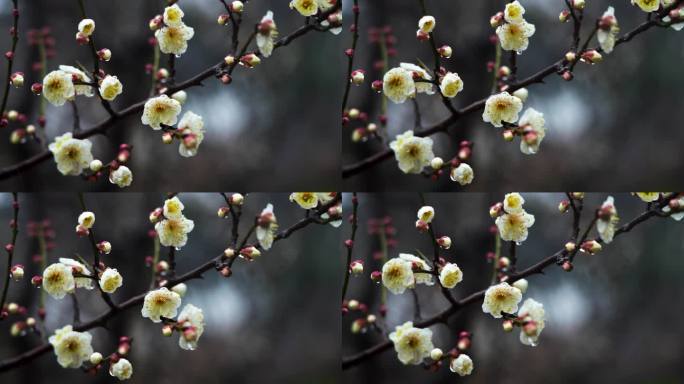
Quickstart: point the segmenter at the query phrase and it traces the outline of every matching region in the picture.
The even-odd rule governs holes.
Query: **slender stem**
[[[345,89],[342,104],[342,113],[344,113],[346,109],[350,90],[351,86],[351,75],[353,68],[353,64],[356,51],[357,42],[359,35],[358,31],[359,27],[359,16],[360,12],[358,2],[358,0],[354,0],[353,10],[354,16],[354,21],[351,28],[352,30],[352,40],[351,53],[348,57],[348,64],[347,69]]]
[[[12,73],[12,69],[14,61],[14,57],[18,41],[18,23],[19,15],[18,4],[18,0],[12,0],[13,7],[12,11],[13,15],[13,25],[11,31],[12,40],[10,52],[11,52],[11,57],[6,59],[8,60],[5,82],[5,87],[4,92],[0,106],[0,116],[4,115],[7,104],[8,99],[10,90],[10,78]]]
[[[351,234],[349,238],[350,244],[347,245],[346,264],[344,270],[345,274],[344,277],[344,281],[342,291],[342,303],[344,303],[345,298],[348,286],[351,273],[350,267],[353,251],[353,249],[356,233],[358,226],[358,199],[357,194],[355,191],[352,195],[352,204],[351,227]]]
[[[0,311],[3,311],[7,296],[9,287],[13,256],[16,251],[15,247],[18,233],[18,220],[19,208],[18,193],[14,192],[12,193],[13,199],[12,203],[13,211],[13,219],[11,225],[11,240],[8,245],[12,248],[7,251],[7,261],[6,270],[3,288],[0,298]]]

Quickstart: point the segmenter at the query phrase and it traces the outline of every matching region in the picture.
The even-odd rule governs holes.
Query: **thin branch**
[[[351,51],[348,57],[348,62],[346,78],[345,90],[342,103],[342,113],[344,114],[347,106],[349,94],[351,86],[351,75],[353,68],[354,57],[355,57],[357,43],[359,35],[358,31],[359,27],[359,22],[360,8],[359,10],[358,0],[354,0],[353,9],[354,17],[354,21],[351,27],[352,31],[352,45],[350,49]]]
[[[358,199],[357,194],[355,191],[352,195],[352,204],[351,227],[351,234],[349,238],[349,244],[346,244],[347,248],[346,264],[344,270],[344,281],[342,289],[342,302],[344,303],[345,298],[348,287],[350,275],[351,274],[350,267],[357,228],[358,228]]]
[[[0,107],[0,115],[4,115],[5,109],[7,105],[8,98],[10,90],[10,77],[11,77],[15,54],[18,41],[18,23],[19,15],[18,4],[18,0],[12,0],[13,7],[12,11],[13,17],[13,25],[10,30],[10,33],[12,37],[12,41],[10,51],[11,53],[9,57],[5,56],[8,62],[7,67],[5,88],[2,100]]]
[[[18,220],[19,208],[18,193],[14,192],[12,193],[13,199],[12,203],[13,211],[13,218],[10,224],[11,228],[11,240],[6,249],[8,255],[7,258],[7,264],[3,288],[2,294],[0,297],[0,311],[3,311],[7,296],[9,287],[13,256],[15,252],[15,248],[18,232]]]

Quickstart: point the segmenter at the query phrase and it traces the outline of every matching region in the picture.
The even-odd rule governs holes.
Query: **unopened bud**
[[[106,241],[102,241],[97,244],[97,246],[98,250],[102,253],[105,254],[109,254],[111,251],[112,247],[110,242]]]
[[[233,205],[240,206],[242,205],[244,201],[244,197],[242,194],[238,193],[235,193],[231,195],[229,199],[229,203]]]
[[[353,275],[359,275],[363,273],[364,269],[363,263],[361,260],[357,260],[350,263],[350,270]]]
[[[562,200],[559,204],[558,209],[560,213],[564,213],[567,212],[570,205],[570,202],[567,200]]]
[[[111,50],[107,49],[108,48],[104,48],[97,51],[97,54],[100,59],[101,60],[106,62],[111,60]]]
[[[445,249],[449,249],[451,246],[452,242],[450,237],[446,236],[442,236],[437,239],[437,243],[441,248]]]
[[[11,269],[10,273],[12,278],[16,281],[23,279],[24,275],[24,270],[23,265],[19,264],[15,265]]]
[[[502,324],[502,327],[505,332],[511,332],[513,329],[514,328],[513,323],[511,320],[504,320]]]
[[[353,84],[357,85],[361,85],[364,81],[365,77],[364,71],[362,70],[356,70],[352,71],[350,80]]]
[[[430,351],[430,358],[434,361],[440,361],[443,356],[443,351],[439,348],[435,348]]]
[[[564,247],[567,252],[573,252],[576,248],[576,244],[573,242],[567,242]]]
[[[580,248],[581,250],[590,254],[594,254],[602,250],[602,247],[600,243],[595,240],[590,240],[583,242]]]
[[[10,79],[11,83],[14,87],[19,88],[23,86],[24,84],[24,76],[23,72],[16,72],[11,75]]]

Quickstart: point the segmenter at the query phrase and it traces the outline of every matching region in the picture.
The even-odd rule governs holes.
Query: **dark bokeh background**
[[[473,359],[475,368],[471,377],[460,378],[445,366],[437,373],[431,373],[418,366],[402,366],[393,348],[346,372],[343,379],[351,383],[437,382],[504,383],[595,383],[616,382],[639,383],[677,383],[682,381],[681,363],[684,353],[682,344],[681,311],[683,257],[682,223],[666,218],[652,220],[619,237],[599,254],[592,256],[578,255],[573,273],[567,273],[554,266],[547,268],[547,274],[528,277],[529,289],[523,298],[532,297],[544,304],[548,320],[537,348],[520,344],[518,327],[510,335],[501,330],[501,322],[482,312],[480,302],[470,305],[449,321],[448,326],[436,325],[432,327],[434,344],[446,351],[456,344],[457,332],[466,329],[474,333],[472,348],[468,353]],[[491,276],[491,265],[485,261],[485,253],[494,248],[494,238],[487,232],[493,221],[488,214],[489,206],[504,197],[498,194],[464,193],[458,194],[426,194],[426,201],[436,209],[434,223],[438,235],[451,235],[453,246],[441,254],[449,260],[457,263],[464,272],[464,281],[451,291],[457,299],[487,287]],[[377,236],[369,237],[366,223],[369,218],[390,215],[397,230],[398,247],[390,250],[390,257],[417,249],[429,255],[432,250],[428,237],[414,230],[415,214],[421,204],[418,194],[360,194],[359,227],[354,257],[366,260],[366,276],[352,278],[348,297],[367,302],[375,313],[380,303],[380,286],[372,284],[367,274],[381,266],[370,255],[379,248]],[[526,200],[525,209],[537,218],[528,238],[518,249],[518,267],[524,268],[553,253],[566,242],[570,234],[571,216],[558,214],[557,205],[564,194],[523,194]],[[408,291],[402,295],[388,294],[388,330],[413,318],[413,297]],[[353,335],[349,332],[351,321],[357,316],[349,316],[342,321],[343,355],[351,355],[381,340],[376,333]],[[420,285],[417,290],[425,319],[445,308],[447,302],[435,288]],[[627,194],[613,194],[623,224],[645,209],[645,203]],[[586,201],[586,212],[602,203],[607,194],[590,194]],[[347,224],[343,229],[346,237],[349,229]]]
[[[472,114],[449,130],[449,135],[435,134],[434,153],[446,159],[456,154],[460,140],[469,139],[476,143],[472,163],[476,179],[466,190],[481,191],[520,189],[531,191],[569,189],[598,190],[631,190],[648,185],[656,189],[674,189],[683,169],[681,124],[671,118],[681,107],[683,79],[678,74],[684,55],[681,32],[655,28],[638,36],[628,44],[619,47],[600,64],[593,67],[578,63],[574,82],[566,83],[556,75],[548,76],[546,84],[529,87],[530,95],[525,105],[544,112],[547,123],[547,135],[538,154],[529,156],[520,153],[518,138],[513,144],[503,141],[500,130],[481,121],[481,112]],[[489,25],[489,17],[503,8],[507,1],[427,1],[427,9],[437,20],[435,32],[437,45],[450,44],[454,52],[451,59],[442,61],[447,70],[458,72],[464,81],[464,90],[453,101],[458,108],[488,95],[492,82],[491,74],[486,71],[486,63],[494,57],[494,48],[487,39],[494,32]],[[416,62],[417,57],[432,67],[432,56],[429,43],[420,43],[414,38],[421,9],[418,1],[403,2],[401,7],[388,0],[362,2],[361,29],[356,67],[368,69],[367,83],[383,75],[372,69],[372,63],[379,58],[378,46],[368,44],[367,31],[370,26],[392,25],[398,41],[398,56],[390,59],[390,67],[398,66],[400,62]],[[570,47],[572,23],[560,24],[557,18],[565,3],[560,0],[522,0],[526,10],[525,18],[536,26],[537,33],[530,38],[530,46],[518,59],[519,77],[525,77],[561,58]],[[430,190],[453,191],[462,188],[445,177],[436,183],[420,176],[402,174],[393,158],[361,174],[345,180],[345,190]],[[591,20],[599,18],[610,4],[624,33],[645,20],[645,14],[627,1],[587,1],[585,16],[585,37]],[[350,164],[382,149],[378,142],[351,144],[351,131],[359,124],[351,124],[343,130],[343,164]],[[398,106],[390,102],[387,132],[391,138],[413,127],[413,105],[409,101]],[[365,87],[352,87],[349,106],[370,111],[371,119],[378,120],[380,97]],[[424,127],[443,120],[447,111],[439,99],[421,94],[417,97],[422,113]]]
[[[232,84],[224,87],[213,77],[204,82],[205,86],[188,89],[188,102],[182,107],[204,116],[206,134],[197,156],[183,159],[178,153],[178,143],[163,146],[159,132],[141,124],[139,113],[124,119],[111,129],[108,137],[93,137],[95,157],[107,161],[115,156],[119,143],[126,142],[135,145],[131,167],[135,178],[130,190],[201,190],[226,188],[236,183],[246,190],[286,191],[295,185],[300,189],[333,189],[339,177],[339,131],[333,128],[338,120],[343,78],[342,37],[327,33],[312,32],[279,49],[254,70],[239,68],[235,71]],[[95,39],[98,46],[112,49],[112,59],[102,67],[121,80],[125,91],[112,103],[116,110],[146,99],[151,85],[150,76],[144,72],[145,63],[152,63],[153,49],[146,43],[151,34],[147,21],[163,10],[166,1],[121,0],[109,2],[86,0],[87,15],[96,21]],[[51,26],[57,41],[57,56],[50,61],[48,70],[56,69],[59,64],[74,65],[76,61],[91,66],[90,52],[87,46],[78,46],[74,39],[80,17],[77,1],[19,0],[21,40],[13,69],[26,72],[26,84],[21,90],[12,89],[8,109],[19,109],[36,122],[38,114],[38,97],[32,96],[29,86],[40,77],[31,71],[31,64],[37,57],[37,50],[28,50],[25,34],[29,28]],[[196,30],[186,53],[176,61],[177,81],[185,80],[223,59],[230,47],[230,28],[217,25],[217,16],[226,11],[217,0],[185,1],[179,3],[186,13],[184,21]],[[56,190],[118,190],[108,182],[86,183],[74,177],[62,177],[51,159],[33,170],[0,184],[3,189],[41,190],[48,186]],[[272,9],[281,37],[303,25],[305,18],[287,7],[287,2],[270,3],[255,1],[245,5],[242,40],[246,40],[251,26],[258,22],[268,9]],[[0,164],[6,167],[40,151],[40,144],[9,145],[9,128],[0,133]],[[47,135],[51,138],[72,129],[71,107],[47,107]],[[96,98],[78,97],[83,129],[89,127],[108,116]],[[10,0],[0,0],[0,29],[5,32],[10,26]],[[3,52],[9,47],[10,39],[4,33],[0,45]]]
[[[340,245],[338,231],[330,226],[312,225],[294,234],[287,240],[275,243],[273,248],[253,263],[239,261],[234,265],[232,278],[226,279],[213,271],[207,272],[203,280],[191,280],[182,304],[191,303],[204,309],[206,328],[196,351],[183,351],[178,346],[178,336],[163,338],[159,325],[141,317],[140,306],[130,308],[109,323],[110,333],[101,328],[92,330],[94,349],[106,355],[113,350],[120,335],[128,335],[134,338],[130,360],[135,368],[132,383],[165,382],[200,382],[207,383],[246,382],[327,383],[335,380],[339,371],[339,334],[330,330],[339,328],[338,305],[330,297],[338,297],[338,282],[341,265],[331,259]],[[162,194],[86,194],[87,208],[96,213],[95,233],[98,239],[108,239],[113,245],[112,253],[103,257],[103,261],[121,272],[125,284],[112,295],[117,302],[146,291],[152,274],[144,263],[145,255],[152,254],[153,242],[147,235],[149,228],[148,213],[163,202]],[[51,219],[56,230],[56,249],[49,254],[50,263],[78,252],[85,257],[90,256],[88,240],[75,236],[73,229],[80,211],[77,194],[20,194],[20,234],[17,243],[15,261],[26,265],[26,277],[20,282],[11,282],[8,300],[27,305],[30,315],[35,316],[39,291],[31,286],[30,278],[40,270],[28,260],[37,250],[36,239],[27,239],[25,227],[29,220]],[[195,221],[195,229],[189,235],[188,244],[177,254],[178,272],[182,273],[220,254],[229,240],[229,222],[217,218],[216,210],[224,201],[218,194],[181,194],[186,216]],[[49,352],[27,365],[0,376],[1,383],[20,382],[90,383],[117,381],[103,371],[94,378],[78,370],[60,368],[53,353]],[[269,202],[274,203],[275,213],[282,228],[289,227],[304,216],[304,210],[287,200],[287,195],[249,194],[246,200],[241,232],[245,234],[252,218]],[[35,334],[16,338],[10,337],[9,330],[14,316],[0,323],[0,359],[16,355],[41,343]],[[72,306],[68,297],[59,301],[46,296],[47,314],[46,325],[50,332],[72,322]],[[107,309],[96,291],[78,289],[77,293],[84,322]],[[0,194],[0,222],[7,223],[11,216],[11,194]],[[8,242],[9,231],[2,230],[0,240]]]

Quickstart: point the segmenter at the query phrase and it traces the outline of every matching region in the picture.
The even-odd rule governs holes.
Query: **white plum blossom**
[[[676,200],[680,209],[679,211],[671,213],[670,216],[673,220],[679,221],[683,219],[681,218],[684,218],[684,205],[684,195],[680,195]],[[662,212],[667,213],[673,212],[672,211],[672,209],[667,205],[662,208]]]
[[[599,27],[597,31],[597,39],[602,50],[607,54],[611,53],[613,49],[620,30],[617,19],[615,18],[614,9],[611,5],[604,13],[599,22]]]
[[[87,36],[91,36],[95,29],[95,24],[94,20],[85,18],[81,20],[78,25],[78,31],[84,35]]]
[[[457,182],[462,186],[470,184],[474,179],[474,172],[472,168],[469,164],[465,163],[461,163],[456,167],[451,169],[450,176],[450,180]]]
[[[53,155],[54,159],[57,164],[58,171],[63,175],[68,176],[73,176],[80,175],[84,169],[88,169],[93,158],[91,151],[92,147],[92,143],[86,139],[75,139],[70,131],[56,138],[54,142],[47,147]]]
[[[647,12],[652,12],[657,11],[660,5],[660,0],[633,0],[630,2],[634,5],[637,5],[642,11]]]
[[[389,70],[383,77],[383,92],[386,97],[395,103],[402,103],[406,101],[406,99],[414,96],[416,92],[416,85],[410,72],[400,67],[397,67]]]
[[[429,95],[434,94],[433,86],[431,82],[425,82],[428,81],[432,81],[432,78],[425,69],[417,65],[410,63],[400,63],[400,68],[404,69],[410,73],[414,81],[416,93],[425,93]],[[425,80],[423,81],[415,81],[417,80]]]
[[[117,169],[111,172],[109,178],[110,183],[114,184],[121,188],[130,186],[133,180],[133,176],[131,170],[126,166],[120,165]]]
[[[91,81],[90,77],[83,71],[75,67],[66,65],[60,65],[59,68],[62,71],[70,75],[73,83],[73,81],[83,82],[86,83],[90,83]],[[82,95],[88,97],[94,96],[94,90],[92,86],[87,84],[74,84],[75,95]]]
[[[430,286],[434,284],[433,278],[431,273],[422,273],[421,271],[427,272],[431,272],[433,270],[428,263],[423,259],[417,256],[411,254],[401,253],[399,255],[399,259],[403,260],[409,263],[412,267],[412,271],[415,270],[413,273],[414,279],[415,284],[424,284]]]
[[[89,277],[78,277],[74,276],[75,288],[84,288],[90,290],[94,288],[93,284],[93,280],[88,276],[92,275],[88,268],[83,264],[73,259],[67,258],[59,258],[59,262],[64,265],[70,268],[72,275],[74,274],[84,275]]]
[[[495,127],[501,127],[503,126],[502,122],[515,123],[518,119],[519,112],[522,110],[522,101],[518,98],[505,91],[501,93],[489,96],[486,102],[484,111],[482,116],[484,122],[490,122]]]
[[[177,219],[165,219],[155,224],[155,229],[159,237],[161,245],[166,246],[172,246],[176,248],[181,248],[187,243],[188,237],[188,233],[194,229],[194,222],[184,217],[181,217]]]
[[[319,7],[319,4],[317,0],[292,0],[289,5],[291,9],[297,10],[301,15],[306,17],[315,15],[318,11]]]
[[[45,99],[55,106],[61,106],[68,100],[74,99],[75,91],[71,75],[61,70],[50,71],[44,78],[42,85],[42,93]]]
[[[522,128],[522,133],[520,147],[521,152],[528,155],[537,153],[540,145],[546,134],[546,131],[544,115],[532,108],[527,108],[518,122],[518,125]]]
[[[449,289],[454,288],[457,284],[461,282],[463,278],[463,274],[461,270],[456,263],[446,263],[441,269],[439,276],[439,279],[442,286]]]
[[[660,196],[660,192],[635,192],[636,196],[640,198],[643,202],[653,202],[658,200]]]
[[[170,291],[165,287],[148,292],[144,298],[143,306],[141,312],[143,318],[148,318],[154,322],[157,323],[161,322],[161,317],[170,318],[174,318],[177,314],[177,310],[181,303],[181,297],[176,292]]]
[[[273,12],[269,10],[262,18],[258,27],[258,32],[256,35],[256,39],[257,47],[265,59],[270,56],[273,50],[275,41],[279,35],[276,25],[273,19]]]
[[[496,28],[496,33],[500,41],[502,49],[508,51],[515,51],[519,54],[525,50],[526,50],[529,44],[529,38],[535,34],[535,26],[523,20],[519,23],[506,23]]]
[[[398,258],[392,258],[385,263],[382,268],[382,282],[385,287],[394,294],[402,294],[407,288],[411,288],[415,286],[415,280],[411,263],[405,260]]]
[[[101,96],[104,100],[112,101],[123,91],[123,87],[121,83],[116,76],[107,75],[102,81],[99,88],[99,92]]]
[[[113,377],[115,377],[121,381],[129,379],[133,373],[133,369],[132,365],[129,360],[121,357],[118,361],[110,366],[109,374]]]
[[[418,210],[417,215],[418,219],[426,223],[431,223],[435,215],[435,211],[433,207],[431,206],[423,206]]]
[[[297,203],[301,208],[306,209],[313,209],[318,205],[319,199],[318,193],[314,192],[294,192],[289,196],[289,200]]]
[[[434,156],[432,149],[433,142],[431,138],[427,137],[416,137],[411,129],[401,134],[396,136],[396,139],[390,143],[390,147],[394,152],[400,170],[405,173],[412,173],[416,174],[421,172],[424,168],[429,165]]]
[[[538,338],[545,326],[545,311],[543,305],[533,299],[527,298],[523,303],[519,310],[518,317],[522,318],[524,323],[520,333],[520,340],[522,344],[530,346],[536,346],[538,343]]]
[[[87,229],[91,229],[94,224],[95,220],[95,216],[93,212],[86,211],[84,212],[83,212],[79,215],[78,220],[79,225]]]
[[[430,33],[434,30],[436,23],[436,21],[434,17],[429,15],[425,15],[419,19],[418,26],[420,30],[424,33]]]
[[[597,223],[596,224],[599,235],[602,241],[607,244],[611,243],[615,234],[616,226],[619,221],[619,217],[614,203],[614,199],[612,196],[608,196],[602,205],[599,210]]]
[[[72,325],[67,325],[60,329],[56,330],[54,335],[50,336],[48,340],[52,346],[58,362],[64,368],[78,368],[82,366],[83,362],[88,361],[93,351],[91,344],[92,336],[89,332],[80,332],[74,331]]]
[[[429,329],[416,328],[410,320],[402,325],[396,327],[394,332],[390,333],[389,338],[393,344],[399,360],[406,365],[416,365],[421,364],[424,359],[430,357],[430,353],[434,348],[432,341],[432,331]]]
[[[484,300],[482,306],[483,313],[490,313],[495,318],[502,318],[502,312],[512,314],[518,311],[518,305],[522,298],[522,293],[519,289],[512,286],[505,282],[491,286],[486,290]]]
[[[466,354],[460,353],[457,358],[451,360],[449,367],[452,372],[456,373],[460,376],[466,376],[471,374],[474,367],[472,359]]]
[[[516,0],[507,4],[504,11],[504,18],[506,22],[514,24],[518,24],[524,22],[524,15],[525,11],[524,7],[520,3],[520,2]]]
[[[505,212],[510,213],[520,213],[524,211],[523,206],[525,202],[524,198],[517,192],[513,192],[505,195],[503,201],[503,208]]]
[[[122,286],[123,280],[122,276],[116,269],[110,268],[106,268],[102,274],[99,281],[99,285],[103,292],[110,293],[114,293],[118,288]]]
[[[61,263],[53,263],[44,270],[42,277],[42,288],[55,299],[62,299],[66,294],[74,291],[75,287],[75,283],[71,268]]]
[[[519,279],[512,284],[513,287],[518,288],[524,295],[528,289],[529,283],[526,279]]]
[[[155,32],[155,36],[158,42],[159,50],[163,53],[179,56],[186,52],[188,44],[187,42],[194,36],[194,29],[182,23],[177,26],[165,26]]]
[[[269,250],[273,244],[274,238],[278,228],[277,220],[273,212],[273,205],[269,203],[262,211],[257,221],[256,234],[257,239],[261,247],[265,250]]]
[[[180,7],[176,4],[166,7],[163,14],[163,21],[165,25],[175,27],[181,26],[183,24],[182,19],[184,17],[184,13]]]
[[[498,217],[495,222],[502,240],[507,241],[515,241],[516,243],[520,243],[526,240],[528,236],[528,229],[534,224],[535,220],[534,216],[524,211],[517,213],[506,213]]]
[[[184,205],[177,196],[172,197],[172,198],[165,200],[163,208],[163,214],[165,218],[170,219],[179,219],[183,217],[183,211],[185,207]]]
[[[440,84],[440,90],[443,96],[450,98],[454,97],[463,90],[463,82],[457,73],[452,72],[448,72],[445,76],[442,77]]]
[[[157,97],[151,98],[146,101],[141,119],[142,124],[148,125],[155,130],[160,130],[162,124],[170,126],[177,124],[177,117],[181,110],[181,104],[177,101],[164,94]]]
[[[204,318],[203,311],[199,308],[191,304],[186,304],[179,315],[177,321],[181,328],[181,334],[179,340],[179,347],[185,350],[195,350],[197,347],[197,343],[204,331]]]
[[[202,117],[188,110],[183,116],[178,124],[178,129],[182,136],[179,146],[179,154],[184,157],[191,157],[196,155],[199,147],[204,138],[204,123]]]

